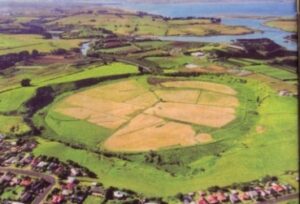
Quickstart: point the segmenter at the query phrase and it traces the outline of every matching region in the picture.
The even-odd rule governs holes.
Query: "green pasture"
[[[297,74],[290,71],[289,71],[282,69],[270,66],[265,64],[262,64],[260,65],[244,66],[243,69],[266,75],[277,79],[284,80],[297,79]]]
[[[111,48],[96,50],[99,52],[107,53],[116,54],[126,54],[132,52],[140,51],[140,48],[136,47],[138,46],[133,45],[129,45],[127,46],[119,47],[115,48]]]
[[[38,35],[12,35],[0,34],[0,55],[11,53],[15,53],[20,52],[26,50],[30,52],[35,49],[39,51],[40,52],[50,52],[53,50],[60,48],[69,49],[78,47],[81,41],[79,40],[65,40],[61,39],[61,40],[44,39],[42,36]]]
[[[24,88],[16,88],[10,91],[0,92],[0,112],[8,112],[13,111],[18,109],[28,100],[34,95],[36,88],[34,87],[28,87]]]
[[[166,20],[160,17],[153,17],[149,15],[145,15],[141,16],[129,14],[127,12],[123,12],[123,13],[119,11],[118,13],[88,14],[81,14],[70,16],[65,17],[48,23],[49,25],[53,24],[66,25],[76,25],[77,27],[86,26],[90,26],[96,28],[104,28],[114,32],[121,35],[127,35],[131,34],[141,36],[153,36],[176,35],[192,35],[201,36],[213,34],[242,34],[252,32],[251,29],[240,26],[230,26],[219,24],[214,24],[207,20],[198,20],[192,19],[180,21],[174,20]]]
[[[199,58],[192,56],[180,55],[182,56],[178,56],[160,57],[151,57],[145,58],[148,60],[154,62],[164,69],[178,69],[183,68],[188,64],[195,64],[200,66],[206,66],[211,64],[213,63],[209,62],[206,58]]]
[[[18,116],[8,116],[0,115],[0,133],[7,135],[11,134],[10,133],[18,135],[30,131],[30,127],[24,122],[22,117]]]
[[[113,63],[108,65],[94,66],[87,67],[87,68],[80,72],[61,77],[44,82],[43,84],[52,84],[70,82],[84,79],[100,77],[101,77],[124,74],[133,74],[138,73],[138,70],[136,66],[126,64],[122,63]]]
[[[96,149],[97,145],[101,142],[105,140],[106,138],[112,134],[112,131],[108,129],[95,125],[83,120],[77,120],[54,111],[49,111],[45,119],[45,125],[50,126],[48,127],[55,132],[49,132],[45,133],[48,137],[53,139],[60,140],[63,142],[72,144],[77,145],[83,145],[87,148]]]

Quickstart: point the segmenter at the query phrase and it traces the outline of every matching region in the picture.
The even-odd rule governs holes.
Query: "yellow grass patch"
[[[172,103],[160,103],[153,107],[147,110],[146,113],[178,121],[201,125],[218,128],[222,127],[226,125],[235,119],[235,111],[233,108],[217,107],[213,106],[197,105],[192,104]]]
[[[189,73],[193,72],[194,74],[194,72],[199,73],[226,73],[227,71],[227,69],[221,66],[215,65],[210,65],[212,66],[204,67],[197,66],[193,67],[186,67],[180,70],[180,72],[184,72]]]
[[[90,89],[84,92],[85,95],[94,96],[92,97],[108,100],[119,102],[123,102],[134,98],[148,91],[147,90],[141,86],[134,80],[128,80],[126,81],[122,81],[102,86],[101,87],[101,88],[98,87]]]
[[[206,133],[201,133],[196,136],[196,140],[201,143],[207,143],[213,141],[213,139],[211,135]]]
[[[226,70],[226,68],[218,65],[210,65],[207,69],[216,73],[224,73]]]
[[[137,152],[142,151],[157,150],[162,148],[176,146],[189,146],[197,143],[197,140],[195,140],[195,135],[194,131],[191,126],[174,122],[166,122],[166,123],[140,129],[140,130],[126,134],[120,135],[122,134],[117,134],[112,136],[106,140],[103,146],[107,149],[114,151]]]
[[[225,85],[214,83],[198,81],[174,81],[170,82],[166,82],[162,84],[162,85],[166,87],[183,88],[201,89],[211,91],[227,94],[232,95],[236,95],[236,91],[230,87]]]
[[[289,32],[297,32],[297,20],[293,19],[279,19],[277,20],[269,21],[265,23],[268,26],[276,28]]]
[[[256,132],[260,134],[264,133],[266,130],[267,129],[263,126],[259,125],[256,127]]]
[[[101,145],[111,151],[117,151],[136,152],[162,149],[177,146],[188,146],[206,143],[213,141],[212,135],[204,133],[197,134],[191,124],[217,128],[223,127],[235,119],[235,108],[239,103],[238,99],[233,95],[237,93],[228,86],[213,83],[196,81],[175,81],[162,83],[162,85],[169,88],[150,87],[143,86],[134,80],[127,80],[101,86],[77,93],[68,97],[56,106],[55,110],[61,113],[74,118],[84,120],[97,125],[111,129],[115,129],[114,134]]]
[[[170,102],[187,103],[196,103],[200,93],[200,91],[192,90],[157,90],[155,92],[163,102]]]
[[[175,25],[169,26],[168,30],[167,35],[197,35],[201,36],[208,35],[217,34],[230,35],[234,35],[251,33],[253,31],[245,27],[239,26],[230,26],[219,24],[198,24],[192,25],[186,24],[182,24],[180,25]]]
[[[195,73],[193,72],[200,73],[207,73],[210,71],[204,68],[197,67],[195,68],[184,68],[180,70],[180,72],[191,73]]]
[[[197,103],[203,105],[209,105],[227,107],[237,107],[239,104],[239,102],[237,98],[233,96],[226,95],[213,92],[209,92],[203,91],[201,94]]]
[[[123,128],[122,128],[115,133],[114,135],[121,135],[126,134],[143,129],[148,127],[160,125],[164,124],[165,122],[164,120],[158,117],[150,115],[144,114],[140,114],[131,120],[129,124],[128,124]]]
[[[157,102],[158,102],[158,98],[151,92],[147,92],[145,93],[140,95],[135,98],[131,99],[126,101],[126,103],[130,104],[137,105],[145,107],[149,107],[153,105]]]
[[[78,94],[73,95],[68,98],[55,110],[66,115],[79,119],[83,119],[95,124],[108,128],[112,129],[117,128],[128,120],[130,115],[144,108],[140,106],[117,102],[95,98],[83,92]],[[70,108],[66,108],[66,106],[70,106]],[[91,92],[87,93],[91,95]]]

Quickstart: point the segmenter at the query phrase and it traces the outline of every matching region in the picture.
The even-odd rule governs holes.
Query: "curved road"
[[[44,189],[43,193],[40,193],[32,202],[32,204],[41,204],[42,202],[50,192],[55,184],[56,183],[56,179],[53,177],[52,176],[40,173],[28,170],[24,170],[11,168],[4,168],[0,167],[0,172],[11,172],[15,174],[19,174],[28,176],[33,177],[37,177],[42,178],[51,184],[45,189]]]

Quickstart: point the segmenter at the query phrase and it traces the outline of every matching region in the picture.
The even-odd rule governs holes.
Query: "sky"
[[[67,2],[83,2],[108,3],[115,3],[134,2],[139,2],[144,3],[148,2],[163,3],[176,3],[181,2],[185,3],[189,2],[198,3],[204,2],[207,3],[230,2],[239,3],[258,2],[256,3],[265,2],[287,2],[292,3],[296,1],[297,0],[64,0]],[[63,0],[0,0],[0,2],[46,2],[59,2]]]

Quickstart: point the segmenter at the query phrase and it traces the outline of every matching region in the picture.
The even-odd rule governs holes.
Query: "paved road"
[[[292,200],[299,198],[299,193],[295,193],[291,194],[279,197],[278,199],[273,199],[266,201],[257,203],[260,204],[274,204],[287,201]]]
[[[42,202],[48,194],[49,194],[56,182],[56,179],[53,177],[49,175],[47,175],[40,173],[28,170],[15,169],[11,168],[4,168],[0,167],[0,172],[7,172],[7,171],[11,172],[15,174],[27,175],[27,176],[43,178],[45,180],[51,184],[41,193],[36,197],[32,203],[33,204],[41,204]]]

